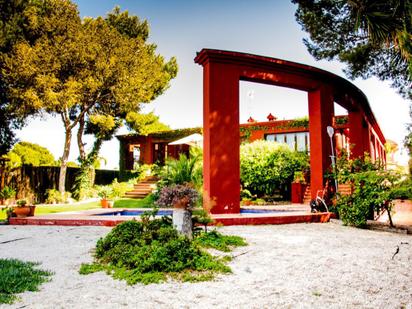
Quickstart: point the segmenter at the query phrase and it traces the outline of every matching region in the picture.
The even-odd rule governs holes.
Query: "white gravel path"
[[[109,232],[109,227],[76,227],[0,226],[0,243],[17,238],[26,238],[13,242],[0,244],[0,258],[13,257],[42,263],[41,267],[55,272],[50,283],[43,284],[40,292],[28,292],[21,294],[21,300],[13,305],[4,305],[0,308],[386,308],[412,308],[412,236],[356,229],[329,223],[325,224],[303,224],[264,226],[237,226],[220,228],[225,233],[239,235],[245,237],[250,246],[238,248],[232,253],[235,257],[230,264],[233,274],[219,276],[215,281],[198,283],[173,283],[127,286],[124,282],[114,280],[102,272],[84,276],[78,274],[80,263],[93,261],[90,252],[98,238]],[[399,253],[392,259],[398,245]]]

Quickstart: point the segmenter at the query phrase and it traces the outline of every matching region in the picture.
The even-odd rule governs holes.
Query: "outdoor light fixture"
[[[338,186],[336,169],[335,158],[333,143],[333,142],[332,138],[334,134],[334,130],[333,127],[329,126],[327,126],[327,132],[330,138],[331,147],[332,155],[329,157],[331,157],[333,173],[334,173],[334,177],[336,193],[338,192]]]

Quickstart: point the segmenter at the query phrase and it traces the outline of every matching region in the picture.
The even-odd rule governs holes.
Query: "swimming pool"
[[[98,214],[94,214],[97,216],[139,216],[146,212],[145,210],[120,210],[119,211],[105,212],[107,213]],[[256,214],[277,213],[286,212],[286,211],[290,212],[292,210],[284,210],[278,209],[280,210],[272,209],[245,209],[241,208],[240,211],[241,214]],[[174,213],[172,209],[168,210],[159,210],[157,213],[158,216],[170,216]],[[151,212],[151,209],[146,210]]]

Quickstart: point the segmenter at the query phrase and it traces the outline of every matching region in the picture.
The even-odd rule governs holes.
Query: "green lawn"
[[[76,211],[92,209],[101,207],[99,200],[94,202],[82,203],[76,204],[58,205],[54,206],[50,205],[36,205],[35,215],[39,215],[70,211]],[[149,208],[153,207],[153,200],[151,196],[149,196],[143,199],[136,199],[124,198],[116,200],[114,204],[114,208]],[[0,220],[5,220],[6,216],[6,211],[0,211]]]
[[[119,199],[114,202],[114,208],[151,208],[155,205],[153,205],[153,199],[150,195],[143,199],[137,199],[125,198]]]
[[[82,203],[76,204],[58,205],[54,206],[50,205],[44,206],[46,205],[38,205],[36,206],[35,215],[38,215],[54,213],[69,211],[75,211],[91,209],[96,208],[100,208],[100,201],[96,201],[94,202]],[[6,217],[6,212],[4,211],[0,211],[0,220],[4,220]]]

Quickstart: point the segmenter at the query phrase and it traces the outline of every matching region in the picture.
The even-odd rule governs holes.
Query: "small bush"
[[[123,197],[127,191],[129,191],[133,189],[133,184],[131,184],[128,182],[118,182],[115,178],[111,185],[111,197],[114,198]]]
[[[68,203],[69,199],[71,196],[70,192],[64,192],[63,194],[58,191],[59,190],[53,189],[48,189],[46,192],[47,196],[46,201],[47,204],[53,204]]]
[[[228,251],[230,246],[243,245],[242,239],[226,237],[215,232],[211,237],[202,236],[202,241],[193,241],[181,235],[172,227],[170,219],[165,218],[149,220],[149,216],[145,215],[141,222],[133,221],[127,221],[115,227],[108,235],[97,242],[95,254],[95,263],[81,265],[80,274],[86,274],[97,271],[105,270],[115,278],[125,280],[129,284],[141,283],[146,284],[164,281],[169,277],[184,281],[201,281],[213,279],[216,272],[224,273],[232,271],[225,265],[226,259],[217,258],[199,248],[207,243],[207,247],[211,247]]]
[[[24,292],[25,291],[38,291],[38,288],[41,284],[50,280],[51,272],[40,270],[35,268],[39,263],[25,262],[15,259],[0,259],[0,304],[11,304],[18,298],[15,294]]]

